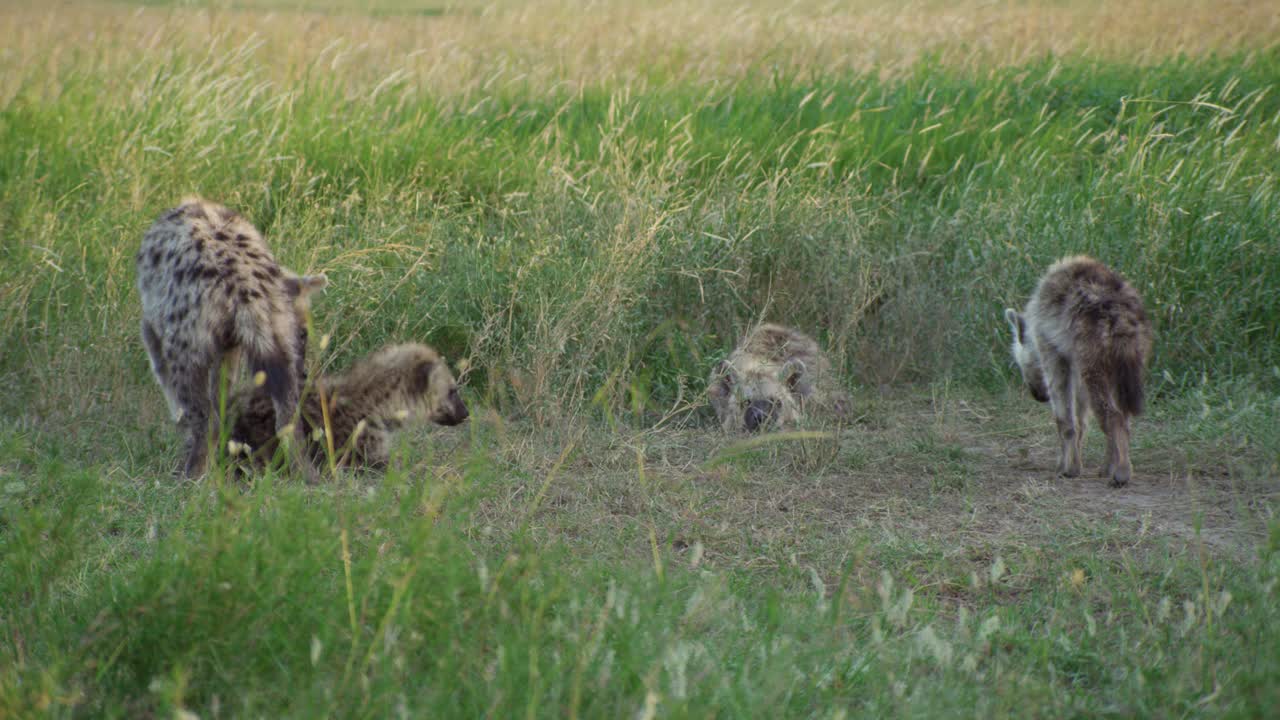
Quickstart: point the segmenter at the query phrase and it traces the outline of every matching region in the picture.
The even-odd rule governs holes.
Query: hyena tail
[[[1118,409],[1130,416],[1135,416],[1143,413],[1144,403],[1144,392],[1142,383],[1143,359],[1136,337],[1117,338],[1120,342],[1113,346],[1111,363]]]

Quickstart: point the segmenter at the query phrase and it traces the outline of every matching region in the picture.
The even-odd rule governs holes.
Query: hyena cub
[[[1007,308],[1005,314],[1014,334],[1012,351],[1034,399],[1051,404],[1062,444],[1057,472],[1071,478],[1081,473],[1083,439],[1085,434],[1086,403],[1091,406],[1108,440],[1102,475],[1115,487],[1126,485],[1132,474],[1129,450],[1130,418],[1143,412],[1142,374],[1152,348],[1153,332],[1138,293],[1121,276],[1097,260],[1082,255],[1056,261],[1040,280],[1023,314]]]
[[[216,421],[221,370],[225,364],[233,378],[242,353],[277,411],[276,432],[287,428],[299,400],[306,349],[305,315],[309,294],[327,284],[324,276],[300,276],[278,265],[259,232],[240,215],[220,205],[192,197],[160,217],[145,234],[136,262],[142,309],[141,331],[153,372],[164,393],[170,410],[186,434],[186,451],[181,473],[188,478],[202,475],[206,464],[210,421]],[[300,468],[313,480],[316,476],[313,468],[303,459]],[[295,440],[302,441],[301,428],[295,428]]]
[[[829,414],[842,419],[848,412],[848,398],[843,392],[828,360],[812,338],[794,329],[774,324],[761,324],[746,336],[728,358],[720,362],[711,372],[707,394],[724,430],[730,432],[754,432],[767,427],[786,428],[794,426],[807,414]]]
[[[343,374],[323,376],[312,391],[307,393],[302,405],[301,424],[307,434],[307,451],[312,460],[320,464],[326,456],[327,444],[323,434],[325,424],[321,397],[327,401],[329,426],[335,455],[346,464],[384,468],[389,459],[391,433],[415,419],[450,426],[466,421],[469,413],[458,391],[458,386],[445,360],[432,348],[418,344],[403,344],[384,348],[361,360]],[[230,440],[244,445],[255,461],[262,462],[271,457],[276,446],[277,411],[264,387],[240,390],[234,395],[228,409],[234,419]]]

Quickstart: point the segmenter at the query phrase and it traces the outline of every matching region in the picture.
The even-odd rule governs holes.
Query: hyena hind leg
[[[1094,413],[1098,416],[1100,425],[1106,437],[1106,450],[1100,476],[1108,478],[1112,487],[1121,487],[1127,484],[1131,476],[1131,466],[1129,456],[1129,419],[1115,404],[1111,395],[1111,388],[1103,380],[1091,378],[1088,384],[1090,398]]]
[[[1125,413],[1118,411],[1111,416],[1113,420],[1108,435],[1108,445],[1115,447],[1112,453],[1113,459],[1109,465],[1110,486],[1115,487],[1122,487],[1127,485],[1132,475],[1132,469],[1130,455],[1130,419]]]
[[[1115,447],[1111,437],[1111,433],[1107,431],[1108,423],[1106,420],[1099,420],[1100,424],[1106,436],[1106,447],[1104,459],[1099,471],[1099,476],[1105,478],[1112,478],[1115,468]]]
[[[1067,358],[1051,352],[1043,355],[1043,364],[1050,396],[1050,401],[1057,426],[1061,446],[1057,472],[1066,477],[1076,477],[1081,473],[1080,448],[1077,440],[1078,430],[1073,370]]]
[[[180,475],[187,479],[196,479],[205,472],[209,449],[209,425],[211,410],[207,389],[209,381],[210,369],[206,366],[193,369],[176,390],[179,406],[179,423],[185,434],[185,459]]]

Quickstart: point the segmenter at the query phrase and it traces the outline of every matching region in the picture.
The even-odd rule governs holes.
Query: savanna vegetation
[[[0,516],[0,716],[492,716],[497,717],[1266,716],[1280,703],[1280,90],[1280,14],[1266,3],[1193,0],[859,3],[688,0],[657,2],[249,0],[241,2],[60,2],[0,4]],[[457,366],[473,416],[465,427],[404,432],[387,473],[343,472],[312,488],[285,474],[174,481],[180,441],[138,340],[134,253],[148,224],[193,192],[234,206],[261,228],[284,265],[330,277],[313,313],[313,368],[339,368],[388,341],[427,341]],[[1134,425],[1134,483],[1114,491],[1100,478],[1053,478],[1056,439],[1049,414],[1017,387],[1002,308],[1021,304],[1050,260],[1082,251],[1120,269],[1142,293],[1158,334],[1147,385],[1149,412]],[[833,431],[739,439],[717,433],[703,394],[708,370],[754,321],[785,321],[816,335],[837,365],[854,400],[854,422]],[[1102,437],[1087,440],[1089,464],[1101,461]]]

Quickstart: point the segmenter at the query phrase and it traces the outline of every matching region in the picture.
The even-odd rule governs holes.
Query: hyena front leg
[[[1073,411],[1076,421],[1075,445],[1074,446],[1075,456],[1083,467],[1083,455],[1084,441],[1087,434],[1087,422],[1089,411],[1089,392],[1087,384],[1077,375],[1072,382],[1074,391],[1073,395],[1074,401]]]
[[[1068,359],[1053,352],[1048,352],[1043,354],[1043,364],[1050,397],[1050,401],[1056,422],[1061,445],[1060,454],[1057,470],[1058,474],[1068,477],[1075,477],[1080,474],[1081,466],[1077,436],[1077,427],[1075,401],[1074,374]]]
[[[290,454],[293,467],[301,472],[309,484],[319,482],[320,476],[307,452],[304,424],[298,416],[301,386],[294,360],[283,353],[274,353],[265,357],[255,357],[253,364],[255,372],[262,371],[264,379],[264,386],[272,402],[275,414],[275,429],[278,438],[287,428],[292,428]]]
[[[161,388],[172,418],[179,421],[181,413],[180,405],[169,377],[169,369],[164,359],[163,344],[158,332],[149,323],[143,322],[142,327],[142,336],[148,355],[152,372]]]
[[[371,468],[378,469],[384,469],[389,466],[390,458],[390,449],[386,434],[380,429],[376,431],[366,428],[361,437],[357,439],[352,450],[353,460],[360,462]]]
[[[233,384],[238,374],[239,362],[239,352],[234,350],[223,355],[222,359],[211,367],[207,382],[211,423],[220,439],[222,427],[221,423],[224,404],[229,399]]]

